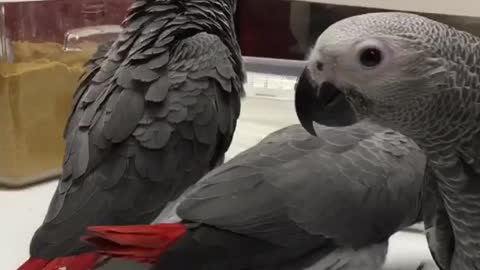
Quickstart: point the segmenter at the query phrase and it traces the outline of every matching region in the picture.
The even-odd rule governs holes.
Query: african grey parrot
[[[80,239],[87,226],[109,224],[150,224],[166,205],[218,164],[223,163],[224,154],[230,146],[240,111],[240,100],[244,93],[243,87],[244,77],[240,50],[235,34],[233,17],[236,7],[236,0],[135,0],[124,23],[124,29],[115,42],[100,47],[87,66],[87,71],[74,97],[74,105],[65,130],[66,147],[62,175],[43,223],[33,236],[30,247],[31,258],[18,269],[24,270],[57,269],[79,270],[89,269],[100,259],[91,247]]]
[[[337,111],[345,115],[344,106],[336,107],[347,100],[350,107],[350,124],[365,118],[396,130],[411,138],[425,151],[428,158],[429,190],[430,200],[435,202],[435,207],[424,213],[428,241],[433,257],[440,268],[446,270],[480,270],[480,38],[419,15],[397,12],[365,14],[348,18],[334,24],[321,34],[313,50],[303,77],[316,86],[318,90],[297,92],[297,112],[305,127],[312,132],[311,117],[312,105],[317,110],[326,110],[333,115]],[[308,101],[312,97],[325,100],[315,105]]]
[[[106,226],[90,227],[86,240],[96,245],[101,253],[121,258],[154,264],[153,269],[206,269],[213,270],[268,269],[281,270],[308,269],[315,263],[314,269],[374,270],[382,266],[386,255],[389,237],[400,229],[417,222],[421,216],[421,200],[425,157],[418,147],[403,135],[367,122],[363,122],[347,128],[318,127],[319,137],[313,137],[299,125],[290,126],[273,133],[254,146],[213,170],[183,194],[171,209],[161,214],[154,225],[134,226]]]

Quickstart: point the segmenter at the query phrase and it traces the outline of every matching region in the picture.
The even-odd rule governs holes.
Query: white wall
[[[333,4],[355,6],[360,6],[373,8],[390,9],[407,11],[420,12],[445,14],[454,15],[467,16],[480,17],[480,0],[402,0],[294,0],[292,1],[313,2]]]

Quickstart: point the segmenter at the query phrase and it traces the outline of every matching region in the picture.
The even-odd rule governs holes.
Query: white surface
[[[56,182],[51,182],[35,186],[24,190],[10,191],[0,190],[0,216],[2,220],[0,234],[0,270],[15,270],[28,256],[29,241],[36,228],[40,225],[46,212],[50,199],[56,187]],[[248,98],[244,103],[236,134],[228,156],[232,156],[256,143],[266,135],[275,130],[297,122],[294,112],[294,107],[291,101],[277,101],[269,99]],[[386,269],[391,270],[415,270],[421,261],[431,260],[425,238],[422,234],[402,232],[395,235],[391,238]],[[118,270],[122,268],[129,270],[133,268],[116,266],[112,269]]]
[[[409,11],[413,12],[432,13],[476,17],[480,16],[480,1],[476,0],[459,0],[455,1],[441,0],[425,0],[421,1],[415,0],[291,0],[293,1],[310,2],[330,4],[352,6],[359,6],[383,9]]]

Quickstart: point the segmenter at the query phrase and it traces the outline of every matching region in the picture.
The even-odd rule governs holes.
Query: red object
[[[51,261],[35,258],[31,258],[16,270],[56,270],[64,268],[70,270],[88,270],[93,269],[97,261],[100,257],[100,255],[93,253],[84,254],[75,256],[58,258]]]
[[[143,263],[155,263],[161,255],[186,232],[185,226],[181,224],[160,224],[156,225],[115,226],[96,226],[88,228],[88,235],[83,240],[95,245],[99,253],[113,257],[128,259]]]
[[[43,269],[48,263],[48,261],[46,260],[34,258],[30,258],[30,259],[26,261],[23,265],[18,268],[17,270],[32,270]]]
[[[134,0],[51,0],[47,1],[18,3],[9,3],[5,4],[6,18],[6,23],[10,36],[14,40],[24,40],[41,42],[50,41],[63,42],[64,36],[67,31],[75,28],[105,24],[115,24],[119,25],[125,17],[128,8]]]
[[[250,56],[274,58],[280,58],[295,59],[303,57],[303,55],[298,55],[291,49],[298,43],[290,30],[290,17],[291,3],[287,1],[273,0],[239,0],[236,17],[237,24],[239,35],[239,40],[243,55]]]

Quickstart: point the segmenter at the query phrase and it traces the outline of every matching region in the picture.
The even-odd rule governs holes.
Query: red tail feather
[[[181,224],[159,224],[157,225],[118,226],[96,226],[88,228],[88,234],[83,240],[95,245],[99,253],[113,257],[126,259],[146,263],[154,263],[158,258],[164,252],[186,232],[186,228]]]
[[[60,269],[77,270],[91,270],[95,265],[100,256],[100,255],[93,253],[84,254],[75,256],[57,258],[50,261],[37,258],[31,258],[16,270],[56,270]]]
[[[30,258],[16,270],[40,270],[44,268],[49,262],[49,261],[41,259],[35,258]]]

